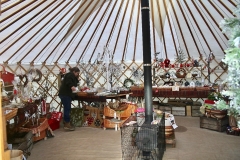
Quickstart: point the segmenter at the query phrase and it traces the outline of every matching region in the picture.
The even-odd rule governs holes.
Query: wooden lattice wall
[[[17,75],[21,75],[26,74],[29,70],[34,68],[39,69],[42,73],[42,79],[38,82],[33,82],[34,95],[39,95],[41,91],[45,91],[47,95],[47,102],[51,104],[51,107],[59,108],[60,104],[60,100],[57,95],[58,95],[58,87],[59,75],[61,68],[66,68],[67,71],[69,67],[79,66],[80,70],[81,84],[83,86],[87,85],[85,79],[86,79],[85,74],[86,69],[92,77],[92,87],[107,87],[107,78],[106,71],[102,65],[96,63],[92,64],[88,63],[83,65],[84,64],[68,64],[70,63],[63,64],[53,63],[55,64],[48,65],[44,63],[40,64],[10,64],[4,63],[5,70],[13,73]],[[121,70],[119,70],[119,77],[113,77],[114,81],[112,86],[123,86],[123,83],[126,78],[130,78],[134,80],[132,73],[132,68],[138,69],[143,71],[143,64],[136,62],[121,62]],[[227,68],[218,60],[215,57],[211,62],[211,82],[216,82],[223,81],[227,75]],[[199,63],[202,69],[201,72],[202,77],[207,83],[208,81],[207,62],[203,58],[199,58]],[[194,67],[188,67],[187,70],[191,71]],[[156,83],[160,83],[161,79],[157,79]],[[153,62],[153,66],[157,66],[155,62]],[[165,71],[167,71],[171,68],[165,68]],[[73,103],[73,107],[77,105],[77,103]],[[156,73],[161,69],[157,68]],[[140,83],[143,83],[143,77],[141,81]],[[188,64],[191,61],[187,61]]]

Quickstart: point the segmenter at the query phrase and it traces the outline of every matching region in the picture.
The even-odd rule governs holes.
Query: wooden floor
[[[35,144],[31,155],[28,160],[122,160],[121,147],[121,136],[120,131],[115,131],[112,129],[105,130],[101,129],[85,127],[81,127],[72,132],[65,132],[62,128],[54,131],[56,137],[40,141]],[[176,122],[179,128],[175,130],[176,140],[176,147],[174,148],[168,144],[162,160],[236,160],[240,159],[240,136],[236,136],[228,135],[224,132],[218,132],[200,128],[199,117],[185,117],[175,116]]]

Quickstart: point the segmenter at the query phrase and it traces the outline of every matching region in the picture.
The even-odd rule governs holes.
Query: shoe
[[[70,122],[67,123],[66,121],[64,124],[64,128],[65,130],[74,131],[75,129],[75,127],[70,124]]]

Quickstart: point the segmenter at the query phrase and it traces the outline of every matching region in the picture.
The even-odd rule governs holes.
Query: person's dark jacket
[[[79,82],[77,78],[74,74],[75,73],[70,72],[66,74],[63,79],[61,83],[60,89],[59,90],[59,94],[57,95],[62,96],[69,96],[73,99],[75,99],[76,95],[76,93],[73,93],[71,87],[73,86],[77,87],[78,82]]]

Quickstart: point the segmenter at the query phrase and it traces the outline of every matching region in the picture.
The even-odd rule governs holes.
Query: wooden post
[[[2,84],[0,81],[0,117],[1,115],[0,120],[0,152],[1,154],[0,158],[3,160],[9,160],[10,158],[10,152],[9,150],[5,150],[7,149],[6,128],[5,118],[4,114],[2,110],[2,97],[1,93],[2,89]]]

